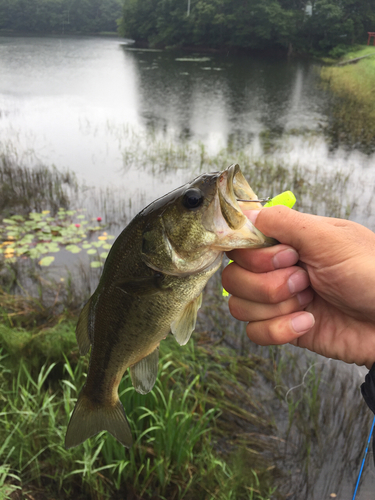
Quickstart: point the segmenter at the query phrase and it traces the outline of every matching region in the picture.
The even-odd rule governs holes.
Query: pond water
[[[289,167],[324,173],[350,175],[351,194],[358,202],[350,217],[373,226],[372,207],[375,156],[369,156],[343,146],[333,149],[324,131],[329,123],[329,96],[322,88],[319,77],[320,63],[304,60],[291,60],[227,54],[196,54],[165,51],[135,50],[124,40],[114,38],[34,37],[0,37],[0,119],[1,151],[16,151],[19,160],[31,164],[37,161],[74,171],[80,180],[89,186],[110,187],[123,200],[132,200],[128,215],[134,215],[145,204],[191,178],[199,172],[199,148],[211,157],[223,149],[245,149],[255,159],[268,157]],[[170,154],[171,144],[180,146],[179,155],[185,155],[184,168],[155,168],[156,163],[163,164],[163,155]],[[212,166],[213,170],[224,168],[226,164]],[[366,176],[365,186],[358,184]],[[141,156],[148,157],[141,165]],[[267,185],[263,194],[267,195]]]
[[[213,171],[228,166],[223,160],[230,158],[236,161],[236,151],[244,152],[255,161],[271,161],[300,171],[309,177],[311,183],[320,177],[341,175],[348,178],[341,202],[351,204],[350,217],[375,229],[373,204],[375,179],[375,157],[344,146],[332,147],[327,132],[330,122],[330,97],[320,84],[318,62],[226,54],[197,54],[168,51],[134,49],[127,41],[114,38],[72,37],[0,37],[0,152],[13,156],[21,163],[32,166],[39,162],[75,172],[79,181],[106,198],[107,205],[115,198],[122,207],[121,217],[126,220],[157,197],[189,180],[210,164]],[[331,492],[340,491],[343,500],[351,498],[356,470],[351,470],[344,487],[336,482],[334,491],[330,481],[336,472],[326,463],[327,471],[320,480],[320,487],[308,495],[308,499],[321,498]],[[370,498],[375,486],[374,474],[370,473],[357,500]],[[364,373],[356,369],[349,372],[357,388]],[[263,186],[261,195],[267,196],[269,187]],[[78,204],[88,203],[84,195]],[[93,213],[95,202],[88,207]],[[344,449],[342,442],[337,453]]]

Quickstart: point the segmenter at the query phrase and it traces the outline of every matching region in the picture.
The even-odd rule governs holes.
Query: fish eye
[[[182,202],[185,207],[189,209],[193,209],[199,207],[202,203],[204,198],[203,194],[200,190],[195,188],[191,188],[186,191],[183,198]]]

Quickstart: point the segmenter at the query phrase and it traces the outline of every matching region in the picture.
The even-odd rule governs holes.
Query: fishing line
[[[285,395],[284,400],[285,398],[286,403],[288,403],[288,402],[287,398],[290,392],[296,389],[305,385],[305,379],[307,375],[311,369],[318,365],[323,365],[328,364],[329,361],[331,361],[331,358],[330,358],[325,361],[313,363],[306,371],[303,376],[302,381],[301,383],[297,385],[290,388]],[[275,388],[275,390],[277,386],[278,387],[277,385]]]
[[[357,493],[358,488],[363,470],[366,458],[371,440],[375,425],[375,415],[374,417],[369,435],[366,448],[364,454],[361,465],[357,480],[357,481],[352,499],[353,500],[355,500]]]

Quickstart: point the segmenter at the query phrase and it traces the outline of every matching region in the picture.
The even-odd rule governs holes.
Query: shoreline
[[[122,39],[123,37],[119,36],[117,32],[66,32],[62,33],[56,32],[39,32],[19,31],[0,29],[0,37],[31,37],[29,38],[38,37],[66,37],[73,36],[82,37],[86,36],[95,37],[102,37],[115,38]],[[124,38],[126,41],[130,39]]]
[[[275,47],[271,47],[264,49],[257,49],[248,47],[230,46],[213,47],[208,45],[160,45],[151,46],[147,41],[141,40],[134,40],[122,36],[115,32],[63,32],[41,32],[19,31],[0,29],[0,37],[28,37],[32,38],[43,37],[47,38],[62,37],[75,37],[79,38],[88,37],[111,38],[124,42],[128,45],[135,49],[153,49],[169,51],[180,51],[188,53],[226,54],[229,55],[263,55],[267,57],[281,57],[287,59],[300,58],[313,59],[330,64],[335,62],[339,59],[334,59],[323,55],[317,56],[308,52],[292,51],[288,48]],[[348,50],[354,49],[357,46],[351,46]]]

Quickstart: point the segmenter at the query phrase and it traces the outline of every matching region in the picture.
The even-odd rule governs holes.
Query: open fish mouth
[[[233,164],[221,173],[217,181],[217,185],[220,204],[222,214],[229,227],[234,230],[239,230],[247,223],[248,219],[243,213],[243,209],[261,209],[262,205],[258,202],[254,202],[249,205],[239,202],[238,199],[246,201],[257,200],[257,197],[244,177],[238,164]]]
[[[259,211],[262,207],[261,202],[245,203],[252,200],[258,200],[257,196],[251,188],[242,173],[238,164],[232,164],[217,177],[217,192],[220,215],[216,213],[216,232],[218,236],[218,240],[215,246],[221,250],[228,251],[234,248],[257,248],[269,246],[279,243],[272,238],[267,237],[256,228],[244,214],[243,210],[255,209]],[[243,202],[237,200],[243,200]]]

